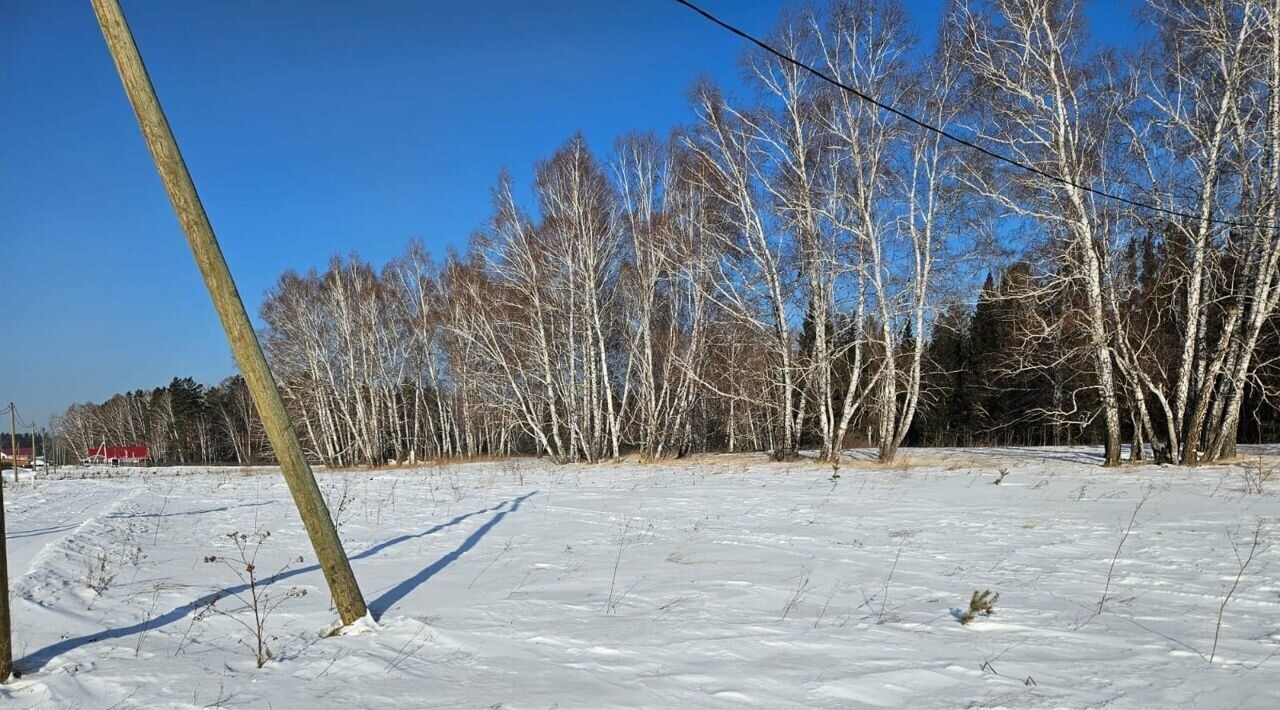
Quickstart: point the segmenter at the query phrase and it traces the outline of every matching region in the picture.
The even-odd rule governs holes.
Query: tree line
[[[73,461],[102,446],[146,445],[152,462],[169,464],[252,463],[270,461],[272,457],[265,435],[243,379],[236,374],[213,386],[205,386],[190,378],[175,378],[166,386],[117,394],[104,402],[74,404],[52,421],[53,430],[62,446],[71,453]]]
[[[353,254],[334,258],[326,270],[284,274],[261,306],[262,339],[301,438],[317,460],[336,465],[430,458],[537,454],[563,461],[595,461],[630,454],[655,459],[708,450],[765,451],[784,460],[809,447],[837,467],[844,447],[873,446],[889,462],[903,445],[1103,443],[1108,465],[1119,464],[1126,441],[1132,457],[1191,463],[1233,456],[1237,441],[1274,438],[1280,251],[1280,6],[1276,0],[1150,0],[1142,12],[1146,41],[1107,48],[1092,40],[1077,0],[959,0],[948,7],[932,42],[920,43],[901,3],[890,0],[839,0],[786,12],[767,39],[778,50],[927,123],[945,126],[1011,161],[980,153],[898,118],[766,51],[743,54],[745,99],[703,80],[689,90],[692,119],[664,136],[624,135],[602,160],[578,134],[534,168],[531,204],[522,204],[510,175],[498,177],[491,216],[461,252],[434,256],[416,242],[380,269]],[[201,456],[220,445],[250,458],[265,453],[250,410],[234,436],[218,416],[165,419],[155,434],[174,455]],[[133,422],[127,413],[97,418]]]

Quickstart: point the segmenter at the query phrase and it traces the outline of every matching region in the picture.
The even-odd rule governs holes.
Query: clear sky
[[[437,252],[460,247],[490,212],[489,192],[502,165],[526,185],[533,165],[580,129],[603,158],[617,135],[631,131],[664,132],[689,118],[685,92],[703,74],[735,90],[741,42],[669,0],[182,0],[122,0],[123,7],[250,313],[255,315],[264,294],[283,270],[322,267],[333,254],[353,251],[380,265],[417,236]],[[0,351],[0,402],[14,401],[25,419],[42,422],[75,401],[100,401],[115,392],[157,386],[178,375],[213,384],[234,371],[234,364],[206,292],[138,131],[87,0],[0,0],[0,240],[6,331],[22,335]],[[704,7],[756,34],[768,31],[785,3],[780,0],[703,0]],[[1103,42],[1125,42],[1132,33],[1132,0],[1095,0],[1088,13],[1095,33]],[[905,0],[922,36],[932,37],[943,0]]]

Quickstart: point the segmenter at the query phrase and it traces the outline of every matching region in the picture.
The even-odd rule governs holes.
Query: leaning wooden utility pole
[[[4,500],[2,475],[0,475],[0,683],[7,682],[12,673],[11,623],[10,619],[6,532],[4,514]],[[16,480],[16,435],[14,435],[14,455],[12,461]],[[11,416],[11,432],[13,431],[14,407],[11,402],[9,408]]]
[[[146,142],[212,298],[240,370],[248,386],[328,584],[342,622],[348,625],[367,614],[366,605],[328,510],[303,451],[206,214],[117,0],[91,0],[105,39],[139,123]]]

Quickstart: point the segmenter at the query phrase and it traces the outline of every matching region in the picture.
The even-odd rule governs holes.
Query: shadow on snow
[[[536,491],[511,500],[489,510],[496,511],[510,503],[510,508],[499,512],[483,525],[476,530],[459,546],[413,576],[399,583],[369,603],[368,607],[375,619],[379,618],[394,605],[419,586],[452,563],[476,544],[510,512],[516,512],[524,501],[536,493]],[[420,537],[428,533],[421,533],[415,535],[398,538],[373,549],[375,550],[414,537]]]
[[[158,512],[116,512],[108,513],[104,517],[111,519],[158,518],[193,516],[226,511],[234,509],[265,506],[274,504],[276,501],[261,501],[263,502],[246,503],[194,510],[184,511],[176,511],[164,513]]]
[[[422,538],[458,524],[471,517],[491,512],[496,513],[492,518],[474,532],[457,548],[411,577],[398,584],[367,605],[376,619],[412,591],[452,563],[473,547],[510,512],[515,512],[523,502],[539,492],[534,491],[491,507],[459,515],[450,520],[417,533],[402,535],[377,544],[350,557],[352,561],[370,557],[390,547],[410,540]],[[66,639],[32,652],[13,665],[24,674],[39,671],[50,661],[60,655],[95,642],[126,637],[176,622],[219,597],[248,591],[248,584],[242,584],[212,592],[160,615],[136,624]],[[267,586],[295,576],[320,570],[319,565],[309,565],[277,574],[262,580],[261,585]]]

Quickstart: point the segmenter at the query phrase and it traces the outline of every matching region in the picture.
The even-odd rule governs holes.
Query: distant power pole
[[[10,462],[13,469],[15,484],[18,482],[18,468],[17,464],[18,450],[16,434],[16,409],[12,401],[9,405],[11,438],[11,457]]]
[[[7,557],[7,547],[5,525],[2,475],[0,478],[0,683],[6,683],[12,673],[12,652]],[[16,482],[16,436],[14,436],[15,450],[14,469]],[[10,403],[11,423],[11,432],[14,410],[13,403]]]
[[[153,159],[209,291],[239,367],[258,410],[329,587],[342,622],[348,625],[367,614],[366,606],[335,527],[293,427],[195,187],[147,73],[118,0],[91,0],[105,39]]]

